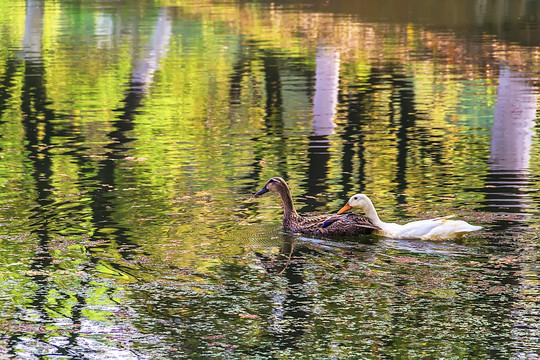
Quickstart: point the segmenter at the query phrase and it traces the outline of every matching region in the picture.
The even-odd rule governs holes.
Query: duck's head
[[[355,194],[349,199],[347,203],[343,208],[339,210],[337,214],[341,214],[353,208],[357,208],[362,210],[365,211],[371,203],[371,202],[367,196],[363,194]]]
[[[280,192],[284,190],[288,189],[288,187],[284,179],[280,177],[272,177],[272,178],[268,180],[264,187],[254,195],[259,196],[266,193],[266,192],[273,191]]]

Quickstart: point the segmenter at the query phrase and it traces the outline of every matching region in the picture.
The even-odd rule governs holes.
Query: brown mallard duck
[[[378,226],[374,225],[368,217],[349,213],[344,214],[322,215],[306,217],[299,215],[295,210],[290,190],[285,180],[279,177],[273,177],[267,182],[263,188],[256,193],[256,197],[270,191],[276,191],[281,197],[283,203],[284,211],[282,225],[286,228],[294,232],[326,236],[347,236],[366,235],[375,230],[381,230]]]

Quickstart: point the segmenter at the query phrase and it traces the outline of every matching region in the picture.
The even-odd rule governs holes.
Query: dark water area
[[[540,355],[540,195],[538,119],[540,64],[540,7],[537,1],[276,1],[18,1],[0,1],[0,359],[329,359],[434,359],[538,359]],[[336,213],[355,192],[370,196],[383,220],[400,223],[448,215],[485,227],[465,237],[443,241],[391,239],[380,236],[321,238],[289,233],[280,226],[283,210],[278,196],[253,197],[272,175],[288,180],[298,213]]]

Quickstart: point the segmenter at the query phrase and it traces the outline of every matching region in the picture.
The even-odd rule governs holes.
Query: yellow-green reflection
[[[383,5],[343,2],[330,9],[321,4],[222,3],[181,1],[138,2],[122,4],[27,1],[0,3],[0,287],[0,326],[9,335],[0,339],[4,354],[16,356],[117,356],[134,353],[153,358],[179,358],[195,356],[302,358],[312,354],[322,357],[518,357],[537,351],[535,287],[538,283],[537,238],[529,234],[538,229],[538,137],[530,135],[529,167],[499,170],[490,161],[502,68],[511,69],[529,97],[524,106],[537,108],[537,82],[518,79],[538,78],[538,44],[523,46],[524,40],[508,41],[500,29],[490,30],[490,24],[505,24],[492,13],[500,8],[476,9],[485,16],[471,19],[466,2],[446,5],[465,16],[453,22],[437,13],[424,23],[423,0],[415,3],[410,21],[402,21],[402,5],[394,7],[382,19],[372,14]],[[362,190],[371,196],[384,217],[395,221],[454,213],[486,226],[487,231],[458,243],[432,244],[374,239],[337,240],[329,243],[295,237],[278,231],[282,211],[276,197],[251,198],[251,194],[275,174],[288,179],[299,211],[336,211],[351,194]],[[339,77],[332,135],[315,133],[313,123],[318,49],[333,52]],[[268,273],[263,261],[282,255],[287,248],[287,266],[275,276]],[[512,36],[519,35],[519,10],[508,8]],[[470,30],[475,21],[483,21],[482,33]]]

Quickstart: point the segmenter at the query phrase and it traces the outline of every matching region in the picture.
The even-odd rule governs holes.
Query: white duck
[[[426,220],[415,221],[402,225],[394,223],[386,223],[381,221],[373,204],[369,198],[363,194],[356,194],[351,197],[343,208],[338,211],[338,215],[353,208],[359,208],[363,210],[368,217],[372,219],[373,223],[381,228],[381,230],[376,230],[372,233],[379,235],[399,239],[413,239],[432,240],[437,239],[441,240],[461,237],[467,233],[481,229],[481,226],[475,226],[461,220],[448,220],[450,216],[442,217]]]

